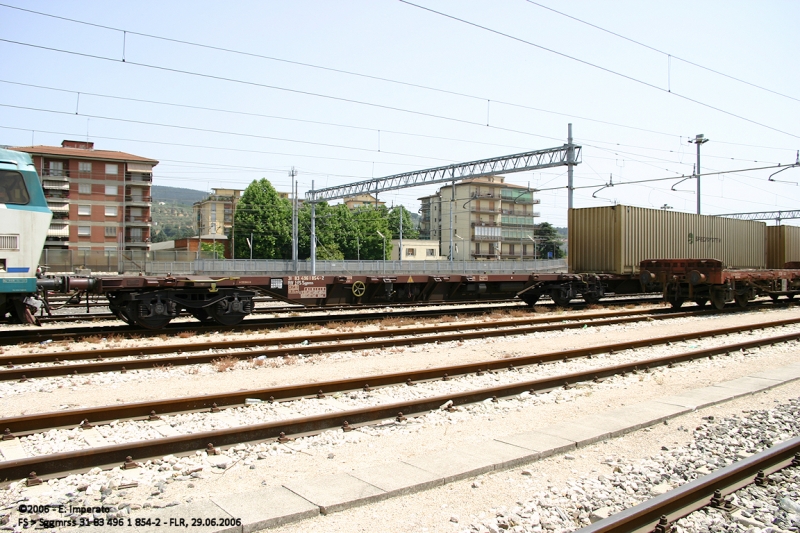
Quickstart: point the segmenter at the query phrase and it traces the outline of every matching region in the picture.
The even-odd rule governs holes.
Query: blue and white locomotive
[[[4,149],[0,149],[0,320],[10,318],[16,321],[33,323],[35,311],[40,304],[37,298],[37,270],[52,216],[47,204],[39,178],[29,154]]]

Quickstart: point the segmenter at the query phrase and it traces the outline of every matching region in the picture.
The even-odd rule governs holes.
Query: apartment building
[[[228,235],[233,225],[233,218],[236,206],[241,198],[242,190],[217,188],[212,188],[213,193],[207,198],[193,204],[194,224],[197,235]]]
[[[378,207],[386,204],[382,201],[378,201],[376,197],[370,194],[366,193],[343,198],[343,202],[347,207],[348,209],[352,210],[356,208],[368,205]]]
[[[45,244],[45,249],[62,249],[91,251],[146,250],[150,241],[151,215],[151,189],[153,170],[159,161],[118,151],[94,150],[94,142],[63,140],[61,147],[41,146],[14,147],[13,150],[29,153],[40,176],[48,204],[54,214]]]
[[[439,242],[440,254],[445,257],[450,257],[450,240],[451,226],[453,231],[453,256],[454,260],[497,259],[535,259],[535,218],[540,215],[532,208],[541,201],[534,199],[532,191],[525,187],[506,183],[504,175],[466,179],[439,189],[436,194],[421,198],[420,236]]]

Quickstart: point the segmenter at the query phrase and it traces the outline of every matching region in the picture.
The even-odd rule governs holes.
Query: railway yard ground
[[[0,381],[0,424],[33,415],[204,395],[267,390],[360,378],[374,384],[270,401],[262,394],[214,412],[204,408],[101,421],[94,428],[82,429],[73,424],[16,432],[0,443],[1,465],[66,452],[84,453],[94,449],[259,424],[273,424],[305,417],[356,416],[351,426],[286,434],[292,440],[269,438],[217,445],[218,455],[201,450],[154,456],[131,455],[138,468],[84,468],[66,477],[39,472],[45,482],[31,486],[20,476],[0,485],[0,530],[21,531],[26,519],[54,520],[52,529],[71,531],[68,520],[105,521],[78,531],[253,531],[265,528],[278,532],[555,532],[576,530],[800,435],[800,316],[796,307],[767,304],[745,310],[669,317],[661,304],[568,310],[544,306],[496,310],[483,316],[458,316],[457,309],[439,318],[386,318],[373,322],[342,321],[249,331],[167,332],[130,338],[110,323],[84,339],[0,346],[0,359],[34,354],[131,349],[133,361],[144,348],[192,344],[217,357],[199,364],[159,364],[158,354],[149,368]],[[800,531],[800,467],[792,467],[771,485],[747,488],[733,496],[735,510],[695,513],[677,522],[678,531],[705,531],[730,525],[730,531]],[[362,331],[377,338],[390,330],[480,323],[489,331],[521,317],[534,317],[561,327],[500,336],[424,339],[417,333],[396,333],[413,341],[353,350],[341,339],[342,350],[319,350],[315,338]],[[271,338],[292,353],[231,357],[220,343]],[[448,379],[423,379],[376,386],[376,376],[485,364],[484,371],[450,372]],[[434,397],[437,405],[396,417],[396,410],[367,422],[360,410],[406,404]],[[550,357],[544,364],[518,364],[522,357],[561,353],[640,340],[637,348],[599,349],[589,356]],[[19,507],[57,504],[78,509],[72,512],[22,513]],[[603,324],[598,316],[624,312],[643,315],[635,322]],[[541,383],[555,377],[597,371],[598,379],[585,378]],[[447,401],[474,390],[501,390],[487,393],[478,400]],[[737,345],[780,335],[781,342],[741,348]],[[701,332],[744,326],[750,329],[703,337]],[[711,356],[680,357],[684,354],[722,346]],[[52,324],[37,331],[59,331],[65,326]],[[628,364],[624,373],[601,370]],[[170,518],[185,521],[189,528],[171,525]],[[79,508],[106,507],[101,513]],[[33,369],[46,363],[16,365]],[[757,325],[785,321],[760,330]]]

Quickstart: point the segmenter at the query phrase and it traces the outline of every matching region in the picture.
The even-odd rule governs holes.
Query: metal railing
[[[457,259],[451,262],[447,260],[428,261],[424,260],[386,261],[316,261],[316,275],[359,274],[389,275],[402,274],[472,274],[544,271],[566,271],[566,260],[540,260],[466,261]],[[195,273],[223,276],[235,275],[294,275],[295,271],[291,260],[206,260],[195,261]],[[311,261],[299,261],[297,273],[301,275],[308,275],[311,271]]]
[[[279,276],[294,275],[295,271],[291,260],[213,259],[213,252],[197,252],[166,250],[123,250],[116,251],[45,249],[39,263],[50,273],[72,273],[78,270],[90,270],[94,273],[119,273],[157,275],[173,274],[178,275],[197,274],[215,276],[268,275]],[[317,275],[364,274],[373,275],[432,274],[430,275],[499,273],[543,271],[566,271],[566,260],[496,260],[494,255],[484,254],[488,260],[425,260],[383,261],[379,260],[317,261]],[[297,275],[310,275],[311,263],[307,260],[298,262]]]

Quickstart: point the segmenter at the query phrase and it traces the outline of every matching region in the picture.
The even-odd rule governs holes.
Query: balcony
[[[69,170],[46,169],[41,171],[41,177],[49,180],[58,181],[67,181],[70,175]]]
[[[44,179],[42,182],[42,187],[46,190],[58,190],[69,191],[69,183],[65,180],[58,180]]]
[[[478,242],[498,242],[502,239],[500,236],[480,235],[474,235],[471,237],[471,241]]]
[[[47,239],[49,240],[53,237],[69,237],[69,226],[66,224],[51,224],[47,232]]]
[[[148,216],[134,215],[126,215],[125,222],[131,225],[137,225],[148,226],[152,221],[152,217]]]
[[[476,222],[471,222],[471,227],[493,227],[501,225],[497,222],[493,221],[474,221]]]
[[[52,203],[48,202],[48,207],[54,214],[59,213],[69,214],[69,205],[66,203]]]
[[[469,211],[476,213],[495,213],[495,214],[500,212],[500,207],[479,206],[481,205],[470,204]]]
[[[150,241],[149,237],[139,236],[135,236],[125,235],[125,245],[128,246],[144,247],[148,246]]]
[[[152,174],[146,173],[125,173],[125,180],[126,182],[150,184],[152,181]]]
[[[44,189],[44,195],[47,201],[51,203],[67,203],[70,196],[70,190],[54,190]]]
[[[132,205],[140,204],[143,205],[148,205],[152,202],[152,197],[148,196],[132,196],[125,195],[125,202]]]
[[[500,198],[505,202],[512,202],[515,204],[529,205],[541,203],[541,200],[532,198],[531,194],[526,192],[508,192],[504,191]]]

